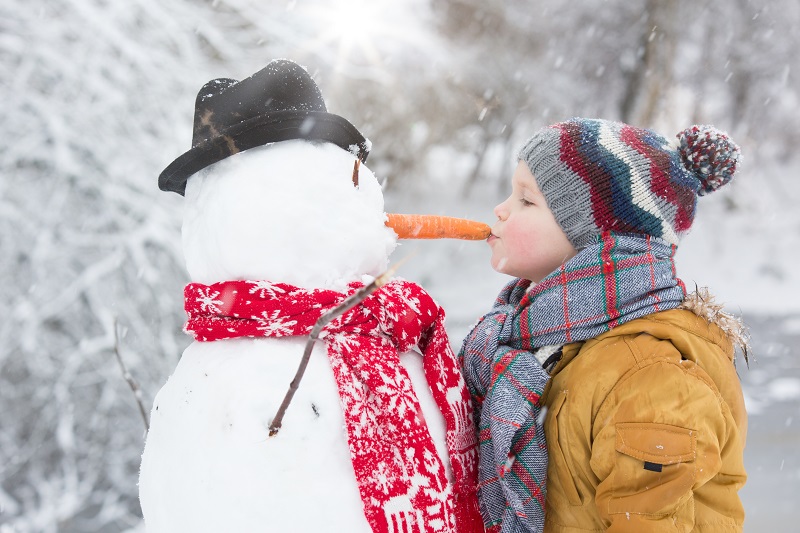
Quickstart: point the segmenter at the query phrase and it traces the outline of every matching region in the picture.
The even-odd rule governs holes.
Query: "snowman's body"
[[[270,439],[269,426],[296,371],[307,339],[303,338],[240,338],[210,342],[194,342],[186,349],[173,375],[156,396],[140,474],[140,498],[148,533],[302,531],[369,531],[352,466],[337,388],[323,341],[318,343],[278,435]],[[350,281],[364,281],[384,271],[396,241],[393,233],[384,226],[383,198],[379,185],[370,171],[362,166],[358,187],[352,183],[354,157],[332,144],[290,141],[252,149],[227,158],[196,174],[188,181],[183,237],[187,266],[192,281],[205,284],[231,280],[264,280],[311,288],[344,289]],[[401,354],[401,363],[407,369],[442,463],[448,465],[443,418],[435,404],[422,371],[421,355],[414,353]]]

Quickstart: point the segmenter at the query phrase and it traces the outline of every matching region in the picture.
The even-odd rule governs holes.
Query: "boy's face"
[[[488,243],[492,250],[491,264],[496,271],[516,277],[527,279],[537,283],[577,253],[554,217],[537,185],[536,181],[524,161],[520,161],[512,177],[512,195],[493,210],[499,220],[494,225]]]

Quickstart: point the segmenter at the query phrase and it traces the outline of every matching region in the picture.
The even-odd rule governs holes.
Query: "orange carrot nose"
[[[386,225],[395,231],[399,239],[437,239],[448,238],[470,240],[484,240],[488,238],[492,230],[487,224],[470,220],[444,216],[411,214],[387,214],[388,219]]]

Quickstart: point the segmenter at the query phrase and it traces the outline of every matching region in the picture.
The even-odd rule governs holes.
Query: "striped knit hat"
[[[710,126],[691,126],[677,135],[678,143],[672,143],[650,130],[636,128],[622,123],[596,119],[574,118],[539,130],[520,150],[519,159],[526,162],[556,219],[575,248],[579,250],[595,242],[602,231],[655,236],[677,246],[680,237],[690,229],[694,217],[697,197],[713,191],[730,181],[740,160],[740,148],[724,133]]]

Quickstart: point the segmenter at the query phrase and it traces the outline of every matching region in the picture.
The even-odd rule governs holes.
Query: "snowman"
[[[182,240],[190,282],[185,289],[186,331],[195,337],[171,376],[155,398],[138,481],[141,505],[148,533],[259,532],[274,531],[421,532],[483,531],[476,500],[477,442],[467,393],[445,333],[443,311],[417,284],[382,276],[399,236],[387,226],[380,183],[364,164],[371,146],[352,124],[340,116],[328,113],[318,87],[305,69],[290,61],[277,59],[246,80],[216,79],[203,86],[196,99],[192,148],[163,170],[159,188],[186,196]],[[377,282],[386,283],[323,327],[278,433],[269,429],[299,366],[313,326],[339,306]]]

